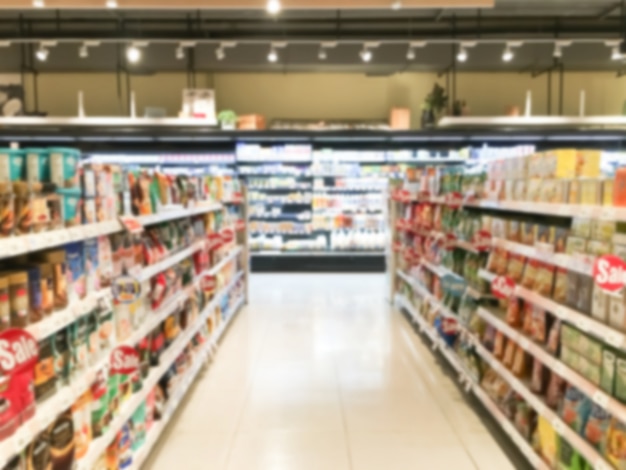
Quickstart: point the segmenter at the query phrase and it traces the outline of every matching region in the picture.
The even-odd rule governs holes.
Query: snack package
[[[591,316],[596,319],[606,324],[608,320],[609,298],[608,294],[601,289],[598,285],[594,285],[592,297]]]
[[[566,269],[558,267],[555,271],[555,277],[554,288],[552,297],[554,301],[559,302],[557,303],[565,304],[567,299],[567,284],[568,278]]]
[[[526,260],[524,256],[517,254],[513,253],[509,255],[509,260],[507,270],[507,276],[514,280],[517,285],[522,279],[522,277]]]
[[[541,264],[538,260],[529,259],[526,264],[523,275],[521,283],[523,287],[533,290],[537,279],[539,266]]]
[[[600,384],[601,388],[607,393],[612,396],[614,395],[614,388],[616,372],[616,354],[612,350],[608,349],[604,349],[602,353],[602,366]]]
[[[535,238],[535,224],[527,222],[523,222],[521,225],[521,243],[528,245],[533,245]]]
[[[534,291],[545,297],[551,298],[553,289],[554,283],[555,266],[544,263],[538,263],[535,282],[533,288]]]
[[[522,304],[520,300],[516,298],[509,300],[507,309],[506,320],[507,324],[515,328],[521,327],[522,323]]]
[[[564,380],[554,372],[550,372],[550,378],[547,389],[546,394],[546,405],[553,409],[557,409],[562,399],[564,394],[565,384]]]
[[[548,374],[548,370],[544,367],[541,361],[534,357],[533,362],[533,366],[531,376],[531,382],[530,387],[533,392],[539,394],[543,394],[547,385]]]
[[[606,456],[608,461],[617,469],[622,469],[626,468],[626,425],[613,418],[609,427],[606,443]]]
[[[75,401],[71,408],[72,412],[74,435],[75,458],[78,460],[85,456],[87,452],[92,439],[91,424],[91,409],[90,407],[92,398],[90,389]]]
[[[592,403],[581,391],[572,386],[567,386],[561,407],[560,414],[564,422],[578,433],[582,434],[586,425],[589,415],[591,411]]]
[[[559,437],[549,421],[547,421],[543,416],[539,416],[537,424],[537,432],[539,444],[539,451],[549,468],[557,468],[557,460],[559,444]]]
[[[66,410],[47,428],[47,436],[50,446],[50,454],[51,470],[72,470],[74,465],[75,443],[74,422],[71,410]]]

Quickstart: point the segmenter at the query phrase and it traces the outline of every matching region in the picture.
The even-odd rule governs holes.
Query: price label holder
[[[610,399],[608,395],[599,390],[598,390],[593,394],[592,398],[595,403],[604,409],[607,410],[609,403]]]

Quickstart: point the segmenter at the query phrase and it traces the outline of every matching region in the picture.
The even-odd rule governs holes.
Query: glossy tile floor
[[[507,470],[515,467],[465,400],[450,376],[444,373],[439,363],[401,315],[393,312],[387,301],[386,278],[382,275],[344,274],[308,274],[276,275],[254,274],[251,281],[249,306],[239,314],[227,333],[214,362],[200,379],[160,442],[147,467],[153,470],[256,470],[402,470],[406,469],[451,470]]]

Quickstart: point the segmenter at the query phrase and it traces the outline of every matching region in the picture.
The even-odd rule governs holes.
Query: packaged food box
[[[585,205],[600,205],[602,197],[601,190],[602,190],[601,181],[597,179],[581,179],[580,182],[580,204]]]
[[[613,221],[597,219],[592,220],[591,237],[592,239],[600,241],[611,242],[613,241],[613,237],[617,232],[617,223]]]
[[[555,253],[563,253],[566,251],[567,239],[569,235],[569,229],[562,227],[555,227],[554,232],[554,242],[555,250],[554,248]]]
[[[596,385],[600,385],[601,369],[601,365],[595,364],[587,359],[581,356],[579,359],[579,371],[585,378],[591,382]]]
[[[615,367],[615,378],[614,387],[615,385],[614,396],[622,402],[626,402],[626,359],[618,356],[616,360]]]
[[[27,181],[31,183],[46,182],[50,182],[50,160],[48,149],[40,149],[30,148],[24,150],[26,162],[26,173]]]
[[[554,180],[544,180],[541,186],[540,197],[540,202],[551,203],[565,203],[567,198],[567,192],[568,186],[567,181],[563,180]]]
[[[626,331],[626,307],[623,294],[618,296],[610,295],[609,298],[609,306],[608,321],[610,325],[621,331]]]
[[[578,157],[576,167],[576,176],[586,178],[600,178],[601,151],[595,150],[578,150]]]
[[[530,202],[540,202],[542,185],[542,180],[538,179],[532,179],[528,181],[527,188],[527,196],[526,200]]]
[[[591,315],[596,319],[606,324],[608,320],[609,298],[608,294],[601,289],[598,285],[594,285],[593,294]]]
[[[574,236],[584,238],[591,238],[592,228],[592,220],[588,218],[576,217],[572,218],[571,234]]]
[[[63,148],[49,148],[50,156],[50,163],[51,181],[56,184],[58,188],[70,188],[79,187],[78,172],[78,166],[80,159],[80,151],[75,149]]]
[[[576,308],[578,301],[579,274],[573,271],[569,271],[567,275],[568,279],[567,283],[566,300],[566,305],[567,305],[573,308]]]
[[[579,355],[568,347],[561,345],[561,352],[560,356],[563,363],[564,363],[571,368],[575,370],[579,370],[580,366],[579,365]]]
[[[614,180],[610,179],[605,179],[602,183],[602,206],[612,206],[614,201]]]
[[[580,203],[580,198],[581,186],[580,181],[576,179],[571,179],[573,180],[569,180],[568,188],[568,192],[567,203],[576,205]]]
[[[592,363],[597,365],[601,364],[602,360],[602,355],[603,347],[603,343],[590,336],[581,334],[581,336],[585,336],[587,338],[584,342],[584,350],[581,351],[581,354],[588,360]]]
[[[593,296],[593,291],[594,281],[592,276],[580,274],[578,281],[578,299],[576,307],[580,312],[587,314],[591,314],[591,304]]]
[[[600,385],[602,389],[610,395],[613,396],[614,392],[615,370],[616,366],[616,362],[617,356],[612,350],[608,349],[604,349],[602,355],[602,367]]]
[[[557,268],[555,272],[555,278],[553,294],[553,300],[561,304],[565,304],[567,299],[567,283],[568,281],[567,270],[563,268]]]
[[[587,241],[585,238],[581,238],[574,236],[568,236],[565,250],[566,254],[570,255],[585,254],[587,247]]]
[[[521,243],[528,245],[533,245],[535,240],[535,224],[528,222],[522,222],[521,225]]]
[[[599,257],[605,255],[612,254],[612,245],[610,242],[595,240],[589,240],[587,243],[587,248],[586,250],[588,254],[595,257]]]
[[[534,240],[535,244],[545,244],[554,246],[555,236],[555,227],[541,224],[534,225]]]
[[[13,149],[5,148],[7,149],[0,149],[0,182],[11,183],[9,182],[21,181],[25,180],[25,155],[23,150]]]
[[[527,180],[516,180],[514,183],[513,198],[511,198],[515,201],[523,201],[527,200]]]
[[[576,177],[576,150],[572,149],[567,149],[563,150],[556,150],[548,152],[546,177],[550,178],[569,179]]]
[[[570,385],[566,390],[562,403],[560,414],[564,422],[579,434],[584,430],[591,408],[591,402],[580,390]]]

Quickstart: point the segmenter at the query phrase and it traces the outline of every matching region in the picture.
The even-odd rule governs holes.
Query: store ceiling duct
[[[176,2],[169,0],[125,0],[116,2],[119,9],[261,9],[265,9],[267,1],[261,0],[180,0]],[[282,0],[282,9],[390,9],[390,4],[389,0]],[[403,0],[402,9],[431,8],[490,8],[494,6],[495,0]],[[106,8],[106,0],[46,0],[45,7],[49,9],[101,9]],[[33,0],[3,0],[0,4],[0,9],[33,9]]]

